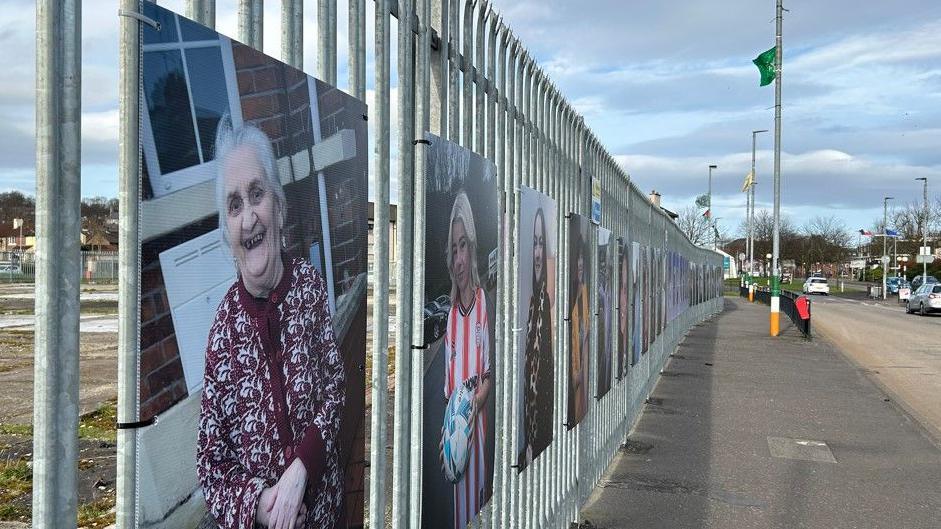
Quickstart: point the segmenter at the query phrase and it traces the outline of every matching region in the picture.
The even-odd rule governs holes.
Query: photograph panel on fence
[[[598,290],[597,323],[598,327],[597,366],[597,389],[596,398],[600,399],[611,389],[612,366],[614,347],[614,310],[616,301],[614,287],[614,250],[616,246],[616,241],[612,236],[612,231],[599,227],[597,252],[598,266]]]
[[[646,354],[652,341],[652,322],[651,318],[652,312],[652,293],[651,260],[652,248],[645,245],[642,251],[642,260],[641,264],[642,270],[643,310],[643,340],[641,354]]]
[[[362,527],[364,453],[367,238],[367,133],[365,104],[291,67],[148,1],[143,3],[144,14],[160,23],[160,30],[142,24],[140,270],[140,417],[159,421],[139,430],[139,516],[142,526],[173,519],[176,527],[216,526],[224,528],[263,526],[286,519],[296,527]]]
[[[424,527],[451,527],[462,529],[475,519],[492,494],[494,450],[494,386],[493,367],[495,363],[495,315],[499,238],[499,213],[495,165],[477,154],[452,142],[427,134],[426,215],[425,249],[424,324],[423,466],[422,523]]]
[[[635,365],[639,361],[643,347],[643,310],[641,257],[642,251],[641,245],[636,241],[631,243],[631,250],[630,254],[631,264],[630,268],[631,274],[631,285],[630,289],[632,300],[631,340],[632,344],[631,351],[631,366]]]
[[[591,219],[572,212],[568,221],[569,227],[569,246],[568,250],[569,268],[569,296],[567,313],[570,320],[569,331],[568,387],[566,424],[568,429],[572,429],[581,421],[588,409],[588,374],[591,336],[591,308],[588,285],[590,280],[591,262]]]
[[[558,229],[556,220],[557,210],[556,202],[549,196],[524,186],[520,191],[518,293],[515,327],[521,329],[517,335],[519,340],[518,399],[521,404],[517,421],[517,468],[520,473],[545,450],[551,442],[553,429],[555,349],[557,341],[554,317],[555,309]]]
[[[618,381],[626,374],[630,354],[629,327],[631,320],[631,305],[629,295],[630,274],[628,246],[624,238],[618,238],[617,243],[618,293],[617,302],[617,358],[615,370]]]

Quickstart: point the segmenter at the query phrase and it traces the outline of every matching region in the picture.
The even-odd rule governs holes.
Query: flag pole
[[[775,81],[774,172],[773,241],[772,272],[770,314],[770,336],[778,336],[780,331],[780,270],[779,266],[780,250],[780,193],[781,121],[782,59],[782,43],[783,9],[782,0],[776,0]]]

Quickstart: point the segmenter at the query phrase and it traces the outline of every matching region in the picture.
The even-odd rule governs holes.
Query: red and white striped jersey
[[[458,385],[475,376],[480,383],[490,373],[489,349],[489,325],[485,295],[483,290],[478,286],[475,293],[473,304],[466,310],[462,307],[459,300],[453,300],[449,314],[445,336],[445,381],[444,394],[446,400]],[[484,503],[485,481],[484,441],[487,437],[485,409],[478,413],[475,427],[476,431],[469,456],[468,467],[462,479],[454,485],[454,529],[464,529],[480,510]]]

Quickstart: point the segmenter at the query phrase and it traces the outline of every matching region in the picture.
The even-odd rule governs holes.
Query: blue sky
[[[715,214],[727,225],[739,226],[744,207],[740,184],[750,165],[751,129],[773,129],[773,86],[758,88],[758,74],[750,60],[774,44],[774,0],[737,0],[717,2],[678,0],[668,2],[501,0],[493,4],[643,191],[659,190],[666,207],[680,210],[706,189],[708,163],[719,164],[713,175]],[[941,2],[917,0],[880,2],[794,0],[785,4],[783,131],[782,148],[783,208],[799,225],[813,215],[836,215],[853,230],[881,216],[882,196],[893,195],[901,202],[920,200],[921,189],[914,177],[927,176],[932,187],[941,184]],[[113,0],[86,0],[83,4],[83,195],[117,195],[117,3]],[[0,0],[0,69],[6,73],[0,81],[0,188],[34,192],[34,2],[22,0]],[[758,207],[771,206],[772,137],[770,133],[758,136]],[[316,73],[316,2],[306,2],[305,71]],[[265,52],[279,56],[279,1],[266,1]],[[236,0],[217,3],[217,29],[231,36],[236,34]],[[340,87],[346,87],[345,46],[340,45]],[[345,42],[345,1],[339,0],[341,42]],[[163,6],[182,12],[183,0],[161,2]]]

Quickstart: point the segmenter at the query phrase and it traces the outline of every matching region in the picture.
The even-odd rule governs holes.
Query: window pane
[[[230,112],[225,75],[222,64],[221,52],[219,47],[189,49],[185,50],[191,90],[196,116],[204,162],[211,160],[214,156],[214,144],[216,129],[221,116]]]
[[[199,163],[188,93],[183,71],[181,51],[177,50],[144,53],[143,83],[161,174],[167,174]]]
[[[148,24],[141,24],[143,36],[143,44],[174,42],[178,41],[177,30],[174,13],[165,9],[158,8],[153,2],[143,2],[143,14],[148,17],[155,20],[160,23],[161,27],[159,32]]]
[[[180,26],[184,42],[185,41],[218,40],[219,36],[215,31],[184,17],[179,17]]]

